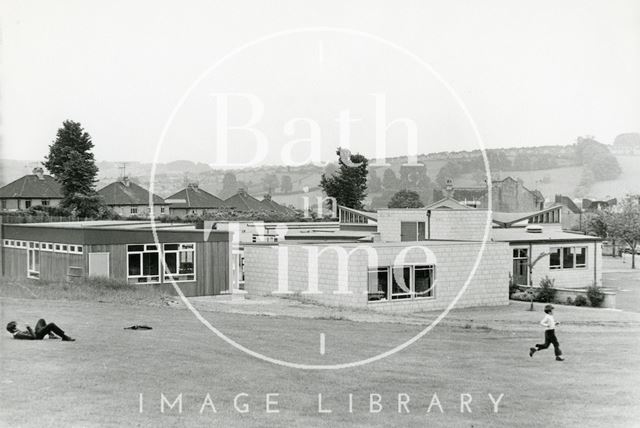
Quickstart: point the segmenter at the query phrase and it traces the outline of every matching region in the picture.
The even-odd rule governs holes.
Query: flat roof
[[[69,243],[102,245],[145,242],[150,243],[154,241],[152,223],[148,221],[90,221],[84,222],[71,222],[2,224],[4,239],[13,239],[29,241]],[[229,241],[229,231],[197,229],[194,224],[176,223],[160,223],[155,223],[158,239],[162,242],[174,241],[179,242],[196,242]]]
[[[525,227],[503,228],[494,228],[491,232],[491,240],[495,241],[518,242],[567,242],[590,241],[601,241],[601,237],[587,235],[577,232],[562,231],[559,227],[543,227],[541,232],[528,232]]]

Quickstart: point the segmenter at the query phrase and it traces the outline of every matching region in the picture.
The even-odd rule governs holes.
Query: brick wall
[[[365,244],[376,253],[377,261],[370,261],[363,244],[347,258],[325,245],[311,245],[282,243],[278,245],[249,245],[245,247],[245,290],[251,295],[269,295],[279,290],[278,253],[285,255],[288,261],[287,269],[282,268],[288,277],[288,291],[298,294],[321,303],[338,306],[354,306],[386,311],[440,310],[447,307],[464,285],[471,272],[481,247],[481,243],[459,242],[421,242],[421,247],[427,248],[432,255],[426,263],[427,255],[421,250],[411,247],[406,254],[405,264],[435,264],[436,270],[435,298],[382,302],[367,302],[368,279],[367,272],[369,265],[392,266],[398,254],[416,243],[383,243]],[[491,242],[486,245],[485,252],[467,289],[455,307],[508,305],[508,277],[511,267],[511,254],[507,243]],[[313,261],[315,252],[319,252],[317,259],[317,295],[308,292],[315,282],[309,274],[311,251]],[[342,270],[348,283],[348,294],[338,294]],[[357,244],[335,244],[347,252],[354,250]],[[340,269],[340,259],[345,263],[345,269]]]
[[[431,210],[430,231],[430,237],[434,240],[440,239],[453,240],[482,241],[487,220],[488,211],[475,209],[443,209],[441,210]],[[427,223],[427,209],[384,209],[378,211],[378,231],[383,242],[400,242],[401,226],[401,221],[423,221]]]

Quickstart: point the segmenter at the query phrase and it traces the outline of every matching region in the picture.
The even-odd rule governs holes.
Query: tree
[[[587,234],[594,235],[604,239],[612,238],[612,256],[615,257],[615,249],[616,239],[610,235],[609,226],[611,222],[610,218],[612,214],[610,210],[602,210],[586,214],[583,222],[581,231]]]
[[[351,154],[349,150],[338,147],[337,151],[339,168],[333,175],[322,174],[320,185],[326,195],[335,199],[338,205],[356,209],[363,209],[362,203],[367,194],[367,189],[368,161],[363,155],[357,154]]]
[[[583,166],[585,170],[589,170],[596,181],[605,180],[609,180],[617,178],[621,173],[621,169],[616,158],[612,155],[607,146],[595,140],[593,136],[578,137],[575,149],[577,159]]]
[[[61,185],[63,196],[61,206],[68,209],[77,216],[84,217],[96,217],[105,208],[102,200],[95,190],[96,178],[98,171],[92,151],[94,146],[91,137],[82,127],[80,123],[68,120],[63,122],[63,126],[58,129],[56,139],[49,147],[49,153],[43,164]]]
[[[370,191],[374,193],[378,193],[382,191],[382,182],[375,171],[374,170],[370,170],[368,175],[367,182],[367,186]]]
[[[417,192],[410,190],[401,190],[394,194],[391,199],[388,205],[389,208],[420,208],[424,206]]]
[[[383,174],[382,185],[385,190],[395,190],[399,189],[399,182],[395,173],[391,168],[387,168]]]
[[[612,211],[608,219],[607,229],[609,230],[611,236],[623,241],[631,247],[632,261],[631,269],[635,269],[635,257],[636,247],[640,242],[640,195],[627,195],[617,206],[615,211]]]
[[[222,184],[222,189],[221,193],[224,198],[230,197],[238,191],[238,184],[236,176],[233,172],[228,172],[224,174]]]
[[[438,173],[436,177],[436,181],[438,185],[444,188],[448,179],[453,179],[459,177],[462,173],[464,169],[459,162],[449,160],[446,164],[442,166]]]
[[[280,187],[282,192],[284,193],[288,193],[292,191],[293,187],[292,180],[290,176],[288,175],[283,175],[281,178],[280,183]]]

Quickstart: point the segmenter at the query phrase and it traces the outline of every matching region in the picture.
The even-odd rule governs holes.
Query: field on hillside
[[[639,320],[599,321],[600,314],[616,320],[615,313],[592,309],[564,308],[557,311],[567,326],[558,334],[568,360],[557,363],[549,350],[529,358],[527,348],[540,340],[539,312],[526,312],[526,305],[457,313],[458,317],[471,317],[464,327],[439,326],[418,342],[391,357],[357,368],[323,371],[306,371],[273,365],[242,353],[216,337],[186,310],[142,306],[1,298],[2,322],[15,319],[34,323],[40,315],[58,323],[78,340],[72,343],[48,340],[30,342],[13,340],[5,333],[0,338],[2,380],[0,384],[0,425],[29,427],[90,426],[383,426],[530,427],[545,426],[618,427],[633,426],[640,416],[637,404],[640,399],[638,345]],[[286,360],[313,362],[347,361],[378,353],[414,334],[421,327],[397,323],[367,323],[333,319],[313,319],[203,312],[204,318],[242,344]],[[326,355],[319,354],[318,335],[327,331]],[[153,326],[151,331],[122,330],[133,323]],[[475,319],[502,319],[502,324],[477,325]],[[322,394],[322,410],[332,413],[319,413],[318,394]],[[491,403],[503,394],[496,409]],[[352,393],[352,412],[348,411]],[[183,406],[179,412],[178,396]],[[162,396],[166,398],[163,413]]]
[[[628,193],[640,194],[640,168],[638,167],[640,163],[640,156],[616,156],[622,170],[622,174],[618,179],[595,183],[590,190],[590,195],[597,198],[606,198],[607,196],[622,197]]]

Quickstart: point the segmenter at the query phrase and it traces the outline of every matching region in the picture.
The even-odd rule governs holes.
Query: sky
[[[608,144],[620,133],[640,131],[640,1],[571,1],[456,0],[450,1],[179,1],[56,1],[0,0],[0,115],[1,157],[8,159],[42,159],[64,119],[78,120],[93,137],[97,161],[166,161],[186,159],[223,167],[332,161],[339,144],[372,157],[397,156],[411,152],[415,140],[417,153],[480,148],[479,135],[486,148],[572,144],[578,136],[591,135]]]

